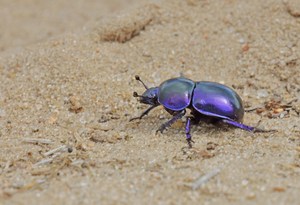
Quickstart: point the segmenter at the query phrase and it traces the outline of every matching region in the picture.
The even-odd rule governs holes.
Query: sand
[[[192,0],[146,1],[69,1],[5,0],[0,2],[0,163],[0,204],[299,204],[300,184],[300,40],[300,14],[299,1],[288,0],[246,1],[227,0],[221,1]],[[138,116],[148,106],[140,104],[132,95],[133,91],[141,93],[145,90],[133,77],[138,74],[149,86],[157,86],[166,79],[177,77],[181,74],[196,81],[204,80],[222,83],[234,88],[244,101],[245,110],[244,123],[266,129],[276,129],[278,132],[250,133],[233,127],[202,123],[193,127],[191,133],[195,142],[192,149],[187,148],[184,131],[184,118],[162,134],[156,134],[156,129],[171,116],[161,107],[154,110],[144,120],[129,122],[130,118]]]

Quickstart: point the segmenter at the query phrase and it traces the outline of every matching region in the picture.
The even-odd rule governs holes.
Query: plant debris
[[[217,168],[213,170],[202,176],[193,183],[191,187],[192,187],[193,190],[195,190],[202,187],[205,184],[212,178],[220,173],[221,169],[219,168]]]
[[[260,114],[269,118],[281,118],[288,117],[290,110],[294,110],[299,116],[299,112],[293,104],[294,102],[299,101],[296,99],[292,100],[286,103],[285,103],[281,101],[283,100],[274,98],[270,100],[265,102],[263,106],[252,108],[246,110],[247,112],[256,111],[257,114]]]

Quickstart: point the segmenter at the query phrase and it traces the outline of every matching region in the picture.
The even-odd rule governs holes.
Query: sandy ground
[[[75,1],[1,0],[0,6],[0,204],[300,204],[300,71],[300,1],[260,0],[241,0],[207,1],[203,0],[135,1]],[[255,126],[260,121],[260,127],[278,130],[272,133],[252,133],[226,126],[217,126],[201,123],[191,129],[195,143],[192,149],[187,148],[184,133],[184,119],[162,134],[156,134],[156,129],[171,116],[161,107],[153,111],[141,121],[128,122],[130,118],[139,115],[147,106],[140,104],[132,95],[133,90],[142,93],[145,89],[133,79],[137,73],[148,85],[155,86],[172,77],[177,77],[181,73],[196,81],[204,80],[220,82],[234,88],[243,99],[245,108],[252,111],[245,113],[244,124]],[[205,175],[210,179],[194,190],[195,182]]]

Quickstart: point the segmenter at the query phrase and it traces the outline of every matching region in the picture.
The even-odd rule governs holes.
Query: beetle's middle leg
[[[177,112],[176,112],[173,114],[173,118],[160,126],[158,130],[155,132],[160,132],[162,133],[165,129],[169,127],[173,124],[178,120],[182,118],[185,114],[186,112],[185,108],[184,110]]]
[[[193,142],[192,137],[190,133],[191,125],[191,117],[187,117],[186,122],[185,128],[186,138],[189,148],[192,148],[192,143],[191,145],[192,141],[194,144],[194,140]]]
[[[234,121],[226,119],[222,119],[222,123],[223,122],[227,124],[229,124],[244,130],[251,132],[273,132],[277,130],[266,130],[259,128],[250,126]]]

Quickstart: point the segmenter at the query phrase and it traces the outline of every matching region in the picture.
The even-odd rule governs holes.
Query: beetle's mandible
[[[187,108],[191,110],[191,116],[187,117],[185,128],[186,137],[189,147],[192,147],[191,143],[193,142],[190,132],[191,125],[197,123],[202,120],[220,121],[250,132],[265,132],[265,130],[246,125],[242,123],[244,112],[242,101],[238,94],[232,89],[224,85],[214,82],[202,81],[196,82],[184,77],[173,78],[165,81],[157,87],[148,88],[139,76],[135,76],[136,80],[142,83],[146,90],[142,95],[138,95],[135,91],[133,94],[134,97],[138,97],[140,102],[145,104],[149,104],[151,106],[143,112],[140,116],[130,119],[130,121],[138,119],[141,119],[157,106],[162,105],[169,114],[173,115],[172,119],[161,125],[157,131],[162,132],[169,127],[175,122],[183,117],[186,113]]]

